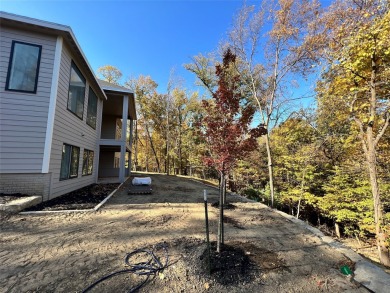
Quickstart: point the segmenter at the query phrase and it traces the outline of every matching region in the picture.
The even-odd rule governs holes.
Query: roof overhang
[[[0,11],[0,16],[1,26],[7,26],[40,33],[52,35],[62,36],[65,42],[70,48],[74,54],[79,64],[84,68],[92,87],[96,91],[98,96],[103,99],[108,99],[100,85],[95,75],[74,34],[72,30],[69,26],[59,24],[41,20]]]
[[[118,96],[120,97],[127,96],[129,97],[128,110],[128,117],[133,120],[137,120],[135,102],[135,96],[134,92],[127,88],[114,84],[99,79],[98,81],[101,87],[105,92],[109,99],[110,96]],[[117,115],[121,114],[119,112],[115,114]],[[117,111],[118,111],[122,110],[118,108]]]

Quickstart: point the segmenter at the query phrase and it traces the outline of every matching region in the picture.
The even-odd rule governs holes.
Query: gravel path
[[[207,189],[210,203],[218,201],[217,190],[191,180],[173,176],[151,175],[153,184],[153,195],[127,195],[129,181],[123,185],[102,210],[94,212],[35,215],[15,215],[0,221],[0,292],[80,292],[90,284],[107,273],[124,268],[123,259],[125,255],[135,249],[164,242],[169,246],[170,265],[160,276],[153,279],[144,286],[140,292],[327,292],[369,292],[362,287],[351,282],[339,272],[339,266],[351,263],[346,257],[324,243],[321,239],[310,232],[263,205],[251,202],[241,197],[229,196],[228,201],[236,206],[236,209],[226,211],[225,237],[226,243],[241,243],[257,267],[250,282],[225,286],[199,272],[195,264],[204,248],[204,220],[203,189]],[[91,292],[126,292],[130,283],[138,281],[126,275],[107,282]],[[217,227],[217,209],[209,207],[211,240],[215,240]]]

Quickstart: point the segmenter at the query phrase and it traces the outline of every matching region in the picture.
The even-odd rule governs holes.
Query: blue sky
[[[44,1],[34,0],[0,0],[0,10],[70,26],[94,71],[104,65],[114,65],[123,72],[122,84],[130,77],[136,77],[140,75],[149,75],[159,84],[158,91],[162,93],[166,92],[168,82],[172,69],[176,78],[184,81],[183,86],[190,90],[197,90],[194,84],[196,79],[194,75],[184,69],[183,64],[192,62],[190,58],[200,53],[206,54],[215,50],[220,42],[226,38],[226,34],[232,26],[234,17],[242,6],[243,0],[110,0],[48,0]],[[306,83],[300,78],[301,89],[291,89],[291,96],[305,95],[314,89],[314,81]],[[299,105],[313,104],[313,99],[299,101]],[[256,4],[261,0],[246,0],[247,4]],[[321,0],[323,4],[328,5],[332,0]]]
[[[175,75],[185,80],[185,87],[192,88],[196,77],[184,69],[183,64],[191,62],[191,57],[200,53],[207,53],[215,50],[231,26],[234,14],[238,11],[242,4],[242,0],[186,1],[174,1],[154,0],[136,1],[132,0],[120,1],[86,0],[82,1],[70,0],[66,1],[54,0],[49,1],[25,0],[0,0],[0,10],[70,26],[94,71],[101,66],[109,64],[118,67],[124,75],[122,82],[131,76],[150,75],[159,85],[159,92],[165,92],[171,70],[175,69]]]

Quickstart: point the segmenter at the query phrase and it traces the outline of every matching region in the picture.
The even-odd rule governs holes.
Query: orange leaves
[[[213,166],[218,170],[224,173],[231,169],[239,159],[244,157],[257,146],[256,138],[265,133],[264,127],[260,126],[254,129],[250,129],[255,110],[251,105],[243,106],[245,98],[242,94],[240,88],[240,75],[234,71],[234,64],[236,57],[228,48],[223,57],[223,63],[216,66],[216,74],[218,78],[218,89],[213,95],[213,101],[202,101],[202,106],[205,110],[206,114],[202,121],[205,130],[204,137],[209,145],[209,155],[204,158],[204,163],[209,166]]]

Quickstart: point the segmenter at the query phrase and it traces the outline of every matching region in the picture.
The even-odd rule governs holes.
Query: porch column
[[[129,173],[131,173],[132,159],[132,151],[133,135],[133,124],[134,122],[131,118],[130,123],[130,139],[129,143],[130,147],[129,160]]]
[[[125,179],[125,164],[126,144],[127,123],[128,111],[128,96],[123,96],[123,101],[122,124],[121,145],[120,167],[119,174],[119,180],[122,184],[123,183]]]

